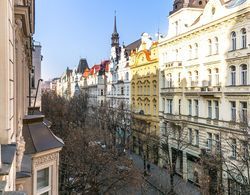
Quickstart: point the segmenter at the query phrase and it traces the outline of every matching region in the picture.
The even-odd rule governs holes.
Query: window
[[[180,88],[181,82],[181,73],[179,71],[178,76],[178,85]]]
[[[212,101],[210,100],[206,101],[208,102],[208,118],[210,118],[211,120],[212,116]]]
[[[37,171],[37,194],[41,195],[46,194],[50,194],[51,187],[50,180],[50,168],[48,167],[44,169],[42,169]]]
[[[192,73],[190,72],[188,72],[188,83],[191,88],[192,85]]]
[[[167,87],[171,88],[172,86],[172,74],[168,74],[167,77]]]
[[[212,150],[212,133],[207,133],[207,149]]]
[[[208,41],[208,54],[209,56],[212,55],[212,42],[210,38]]]
[[[128,85],[127,88],[127,97],[129,94],[129,90],[130,90]]]
[[[241,70],[241,85],[247,85],[247,66],[248,65],[244,64],[240,66]]]
[[[249,160],[249,150],[248,145],[249,147],[248,142],[249,141],[242,141],[242,145],[241,143],[242,147],[242,152],[243,156],[242,154],[244,160]]]
[[[198,58],[198,45],[199,44],[195,43],[195,58]]]
[[[219,102],[218,101],[214,101],[215,111],[215,119],[219,120]]]
[[[103,89],[101,89],[101,96],[103,96]]]
[[[172,99],[168,99],[167,101],[168,111],[169,114],[172,114]]]
[[[231,103],[231,119],[232,121],[236,121],[236,102],[234,101],[229,102]]]
[[[189,99],[188,101],[189,109],[189,115],[192,116],[192,100]]]
[[[195,145],[198,146],[199,146],[199,130],[195,130]]]
[[[164,99],[163,97],[162,102],[163,113],[165,113],[165,97]]]
[[[247,102],[240,102],[241,110],[240,118],[241,116],[240,120],[241,118],[241,122],[246,123],[247,121]]]
[[[189,45],[189,59],[192,59],[192,47],[193,46]]]
[[[125,78],[128,82],[129,78],[129,74],[130,73],[126,72],[125,77]]]
[[[153,109],[154,107],[154,115],[156,115],[156,105],[155,103]],[[149,112],[150,114],[150,111]]]
[[[162,77],[162,88],[165,88],[165,74],[163,72]]]
[[[233,51],[236,50],[236,32],[233,31],[231,34],[231,43],[232,45],[231,46]]]
[[[217,134],[215,134],[215,139],[216,149],[218,153],[220,150],[220,136]]]
[[[157,90],[156,85],[156,81],[154,84],[154,89],[153,87],[154,91],[154,95],[156,95],[156,88]]]
[[[211,86],[212,84],[212,73],[211,69],[208,69],[208,86]]]
[[[247,46],[247,36],[246,29],[244,28],[242,29],[241,29],[242,43],[241,44],[242,48],[246,48]]]
[[[32,67],[30,75],[31,77],[31,88],[35,88],[35,77],[34,68],[36,67]]]
[[[235,66],[231,66],[230,69],[230,84],[234,86],[235,84],[236,86],[236,67]]]
[[[221,85],[219,83],[219,70],[217,67],[215,70],[215,85],[217,86]]]
[[[236,158],[237,154],[235,153],[237,152],[236,149],[237,149],[236,144],[236,139],[231,139],[231,153],[233,154],[231,154],[233,158]]]
[[[179,115],[181,115],[181,99],[179,99]]]
[[[219,52],[219,47],[218,38],[216,36],[214,40],[215,40],[215,44],[214,42],[215,46],[215,54],[218,54]]]
[[[124,89],[125,88],[121,87],[121,95],[124,95]]]
[[[192,144],[193,140],[192,130],[193,129],[189,128],[189,143]]]
[[[199,114],[199,101],[198,100],[194,100],[195,112],[195,116],[197,116],[198,118]]]
[[[194,82],[194,86],[198,86],[199,75],[198,71],[194,71],[194,77],[195,75]]]

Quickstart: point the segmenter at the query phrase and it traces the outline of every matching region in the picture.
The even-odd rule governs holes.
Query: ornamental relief
[[[41,166],[41,165],[49,163],[55,161],[57,161],[58,157],[58,153],[53,153],[51,154],[50,154],[36,158],[34,158],[33,163],[35,167]]]

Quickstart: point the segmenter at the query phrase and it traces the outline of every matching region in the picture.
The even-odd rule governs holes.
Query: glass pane
[[[37,189],[39,189],[49,186],[49,168],[47,168],[37,171]]]

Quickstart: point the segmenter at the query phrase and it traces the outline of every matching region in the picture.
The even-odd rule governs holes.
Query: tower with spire
[[[114,27],[113,32],[111,38],[111,60],[113,63],[113,65],[117,64],[120,58],[120,49],[121,51],[119,44],[119,33],[117,31],[116,17],[116,13],[115,11],[114,22]]]
[[[119,47],[119,35],[117,31],[116,18],[116,13],[115,11],[114,22],[114,28],[111,39],[111,47]]]

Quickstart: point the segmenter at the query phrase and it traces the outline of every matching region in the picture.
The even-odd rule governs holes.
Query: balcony
[[[168,121],[179,122],[188,122],[202,124],[206,125],[213,126],[216,128],[220,127],[228,129],[241,129],[240,123],[238,123],[230,121],[224,121],[216,119],[204,118],[195,116],[185,115],[177,115],[161,112],[160,113],[160,117]]]
[[[169,62],[165,63],[165,67],[167,68],[178,67],[182,67],[182,62],[180,61],[171,61],[173,62]]]
[[[179,87],[168,87],[166,88],[161,88],[161,90],[160,94],[163,95],[175,95],[177,93],[182,93],[183,91],[183,89]]]

